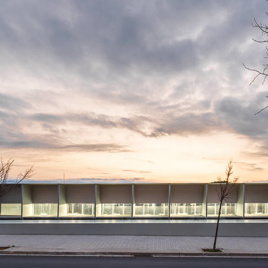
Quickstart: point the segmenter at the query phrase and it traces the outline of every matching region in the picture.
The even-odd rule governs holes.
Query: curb
[[[45,252],[43,251],[0,251],[0,256],[8,255],[19,256],[31,256],[35,255],[42,256],[77,256],[100,257],[245,257],[268,258],[268,253],[230,253],[223,252],[219,253],[202,253],[204,252],[196,253],[187,252],[183,253],[181,252],[175,253],[151,252],[150,253],[146,252],[142,253],[136,252],[80,252],[74,252],[70,251],[58,252],[49,251]]]

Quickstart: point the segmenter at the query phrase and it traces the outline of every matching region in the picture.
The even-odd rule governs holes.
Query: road
[[[209,268],[221,268],[225,267],[232,268],[232,267],[239,268],[251,268],[268,267],[268,258],[232,258],[210,257],[164,257],[166,258],[158,257],[108,257],[70,256],[0,256],[0,267],[6,267],[4,268],[13,267],[25,268],[34,267],[43,268],[55,267],[59,268],[62,267],[66,268],[70,267],[81,268],[79,267],[110,268],[121,268],[119,267],[128,268],[144,268],[142,267],[151,268],[175,267],[200,268],[204,267]]]

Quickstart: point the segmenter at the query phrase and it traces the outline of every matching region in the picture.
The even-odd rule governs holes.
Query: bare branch
[[[17,181],[16,184],[18,184],[22,181],[26,179],[28,179],[34,175],[35,174],[34,171],[34,166],[32,165],[31,167],[25,170],[25,171],[23,175],[22,173],[18,175]]]
[[[268,76],[268,73],[265,73],[266,70],[268,66],[265,66],[265,67],[262,72],[256,69],[250,68],[248,67],[243,63],[244,68],[250,71],[254,72],[258,73],[257,74],[250,83],[249,85],[251,85],[256,79],[259,75]]]
[[[10,177],[9,179],[9,174],[13,166],[14,162],[14,160],[12,159],[7,160],[5,163],[1,157],[0,164],[0,197],[4,196],[6,194],[12,190],[19,184],[24,180],[29,178],[33,176],[34,174],[34,166],[30,166],[32,167],[26,169],[25,172],[18,175],[16,180],[15,180],[10,183],[9,184]]]
[[[264,108],[260,110],[256,113],[253,115],[256,115],[260,113],[268,108],[268,106],[264,107]]]
[[[256,28],[261,32],[261,36],[265,37],[264,38],[263,40],[260,40],[253,38],[253,41],[260,44],[267,43],[268,43],[268,27],[267,25],[263,25],[260,21],[259,23],[254,17],[254,23],[252,23],[252,27]],[[250,85],[260,76],[264,77],[263,78],[262,82],[262,86],[265,82],[268,75],[267,71],[268,65],[266,62],[264,65],[264,69],[261,71],[260,71],[256,69],[249,68],[244,64],[243,63],[244,68],[248,70],[256,73],[256,74],[249,84]],[[266,107],[260,110],[256,113],[254,114],[256,115],[260,113],[268,108],[268,106],[266,106]],[[266,54],[267,56],[263,58],[267,58],[268,54],[268,50],[266,46]],[[268,16],[268,14],[266,11],[266,15]]]

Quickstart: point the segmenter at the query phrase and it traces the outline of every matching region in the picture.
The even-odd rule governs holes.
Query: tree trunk
[[[220,200],[220,205],[218,215],[216,229],[214,241],[213,248],[213,250],[216,250],[216,245],[218,234],[219,224],[221,213],[222,204],[223,200]]]

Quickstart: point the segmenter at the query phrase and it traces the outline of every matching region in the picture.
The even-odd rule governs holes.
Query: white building
[[[23,184],[19,185],[0,199],[1,211],[0,215],[2,219],[40,219],[44,218],[59,219],[82,219],[121,218],[132,219],[137,218],[144,219],[148,218],[163,219],[208,219],[217,217],[219,202],[216,190],[217,184],[209,184]],[[255,183],[235,184],[235,189],[222,207],[222,217],[231,219],[264,218],[268,218],[268,184]]]

